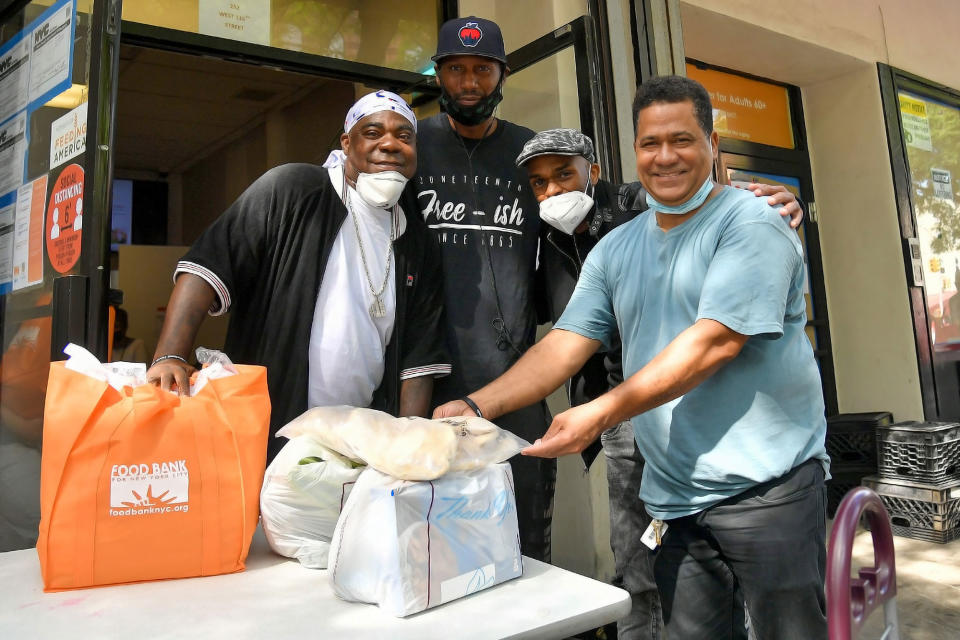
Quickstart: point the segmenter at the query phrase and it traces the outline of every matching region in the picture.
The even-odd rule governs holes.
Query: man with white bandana
[[[435,377],[448,374],[451,369],[443,341],[441,268],[438,248],[421,219],[412,191],[405,186],[416,169],[416,118],[407,104],[397,95],[379,90],[360,99],[347,113],[339,151],[332,152],[323,167],[296,163],[273,168],[252,184],[200,237],[175,268],[175,285],[148,378],[166,388],[186,389],[193,367],[186,362],[203,317],[231,312],[224,350],[235,362],[266,365],[272,406],[271,433],[310,407],[334,405],[369,406],[398,415],[427,415]],[[271,458],[283,444],[271,438],[269,448]]]
[[[702,85],[682,76],[654,78],[639,87],[633,105],[637,169],[651,211],[609,232],[588,255],[572,298],[553,330],[500,378],[470,395],[470,402],[454,401],[437,409],[435,416],[472,415],[474,405],[491,418],[537,401],[554,390],[619,331],[622,339],[624,382],[593,400],[556,416],[547,433],[523,454],[552,457],[581,451],[606,429],[630,418],[640,453],[646,461],[639,494],[653,520],[643,539],[657,552],[654,568],[667,635],[672,640],[747,637],[738,603],[744,601],[755,638],[804,639],[826,638],[824,583],[825,557],[825,418],[819,373],[805,329],[804,266],[800,240],[773,208],[751,194],[715,184],[710,177],[720,139],[713,128],[710,98]]]

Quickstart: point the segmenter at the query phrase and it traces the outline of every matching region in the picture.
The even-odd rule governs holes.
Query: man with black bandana
[[[459,398],[505,372],[536,339],[535,277],[540,220],[525,172],[512,162],[534,131],[494,117],[494,112],[502,97],[502,86],[508,70],[502,36],[495,22],[472,16],[449,21],[441,27],[435,61],[443,113],[418,122],[418,172],[414,182],[424,219],[439,240],[443,264],[448,347],[453,364],[452,375],[435,381],[434,404]],[[523,554],[545,561],[550,560],[550,530],[556,472],[556,461],[516,457],[512,462]],[[548,426],[546,406],[542,402],[499,418],[496,424],[533,442]]]

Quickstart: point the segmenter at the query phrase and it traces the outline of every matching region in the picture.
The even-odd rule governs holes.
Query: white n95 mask
[[[567,192],[544,199],[539,205],[539,215],[543,221],[568,235],[572,235],[576,229],[594,206],[594,199],[585,192]],[[585,190],[591,186],[589,182]]]
[[[356,190],[359,196],[369,205],[376,208],[386,209],[392,207],[397,203],[408,180],[405,176],[395,171],[385,171],[371,174],[359,172],[356,181]]]

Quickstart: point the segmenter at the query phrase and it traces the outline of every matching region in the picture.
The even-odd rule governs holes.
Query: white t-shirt
[[[381,300],[387,309],[383,318],[373,318],[369,310],[374,301],[361,258],[356,229],[360,232],[367,265],[374,288],[378,290],[383,281],[391,231],[397,239],[404,232],[406,224],[402,210],[397,206],[397,216],[391,216],[390,211],[371,207],[360,198],[353,187],[347,186],[350,208],[331,249],[316,302],[309,347],[308,407],[342,405],[366,407],[371,404],[374,392],[381,383],[385,366],[385,353],[394,327],[396,307],[395,260],[391,252],[390,272]],[[338,194],[342,196],[343,175],[342,167],[328,168],[330,179]],[[355,213],[358,225],[353,225],[352,217]]]

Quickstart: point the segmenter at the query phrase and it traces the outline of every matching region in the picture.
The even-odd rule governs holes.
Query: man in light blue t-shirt
[[[739,587],[757,638],[826,638],[824,582],[825,545],[825,419],[819,375],[805,332],[804,270],[801,244],[777,211],[751,194],[715,184],[710,178],[718,142],[706,89],[692,80],[675,76],[653,79],[639,88],[634,104],[638,174],[655,215],[641,216],[609,233],[590,253],[570,302],[554,329],[503,376],[466,398],[440,407],[435,415],[482,414],[489,418],[539,400],[554,390],[619,329],[623,344],[624,382],[599,398],[558,415],[545,435],[524,454],[551,457],[579,452],[605,429],[631,418],[639,450],[647,462],[639,495],[654,518],[650,545],[661,545],[654,568],[670,640],[744,637],[743,621],[737,619],[735,601]]]

